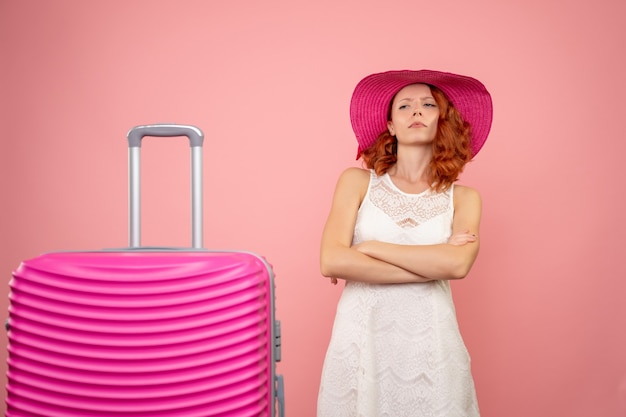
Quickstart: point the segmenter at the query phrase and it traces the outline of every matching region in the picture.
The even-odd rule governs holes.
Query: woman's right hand
[[[451,236],[446,243],[457,246],[461,246],[469,243],[474,242],[478,239],[476,235],[471,233],[470,234],[468,230],[464,230],[466,231],[456,233]]]

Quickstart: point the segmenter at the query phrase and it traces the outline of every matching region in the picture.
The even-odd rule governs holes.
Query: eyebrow
[[[422,100],[433,99],[434,101],[434,97],[432,96],[426,96],[418,98],[418,100]],[[398,100],[398,102],[407,101],[413,101],[413,98],[405,98]]]

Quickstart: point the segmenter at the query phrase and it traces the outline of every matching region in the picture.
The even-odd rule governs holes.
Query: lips
[[[426,125],[420,122],[416,122],[412,123],[409,127],[409,128],[413,128],[426,127]]]

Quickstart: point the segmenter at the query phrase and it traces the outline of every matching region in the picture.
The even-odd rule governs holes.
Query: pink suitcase
[[[37,416],[45,417],[122,416],[133,417],[284,416],[283,376],[276,375],[276,361],[280,360],[280,323],[275,319],[273,273],[270,265],[260,256],[247,252],[210,251],[202,248],[202,132],[193,126],[173,125],[137,126],[129,132],[129,224],[130,248],[89,252],[65,252],[49,253],[23,262],[14,273],[10,286],[7,404],[6,417]],[[139,212],[139,153],[143,136],[188,136],[192,152],[192,248],[145,248],[140,245]]]

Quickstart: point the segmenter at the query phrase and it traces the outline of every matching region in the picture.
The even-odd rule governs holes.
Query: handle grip
[[[141,147],[141,139],[146,136],[161,137],[170,137],[187,136],[189,139],[191,147],[202,147],[204,137],[202,131],[195,126],[171,124],[159,124],[155,125],[150,125],[136,126],[129,131],[127,136],[129,145],[129,147]]]
[[[141,247],[140,207],[140,158],[141,142],[144,136],[169,137],[188,136],[191,150],[191,195],[192,217],[192,248],[199,249],[203,248],[202,187],[202,149],[204,136],[201,130],[195,126],[170,124],[141,125],[132,128],[127,135],[129,150],[129,245],[132,249]]]

